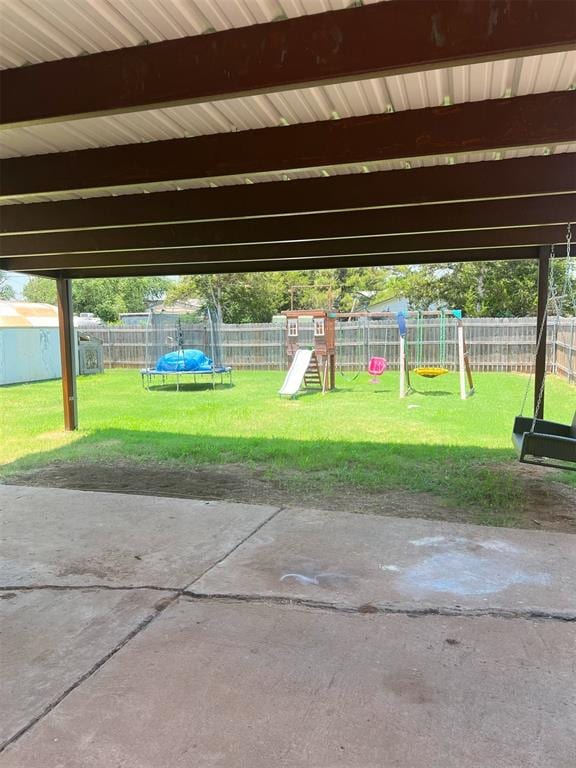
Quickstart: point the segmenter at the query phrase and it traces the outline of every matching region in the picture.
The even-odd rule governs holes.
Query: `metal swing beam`
[[[446,310],[446,314],[452,314],[457,320],[458,365],[460,398],[465,400],[474,395],[475,391],[472,372],[469,359],[469,354],[466,346],[463,321],[451,310]],[[405,337],[400,336],[400,398],[404,397],[412,390],[406,349],[407,345]],[[411,312],[405,312],[405,316],[435,317],[441,316],[441,312],[431,311],[421,313]],[[430,370],[429,378],[433,378],[449,371],[442,369],[436,369],[414,368],[415,372]],[[390,316],[394,313],[378,313],[384,316]],[[419,374],[426,376],[426,372]],[[438,371],[436,374],[431,371]]]

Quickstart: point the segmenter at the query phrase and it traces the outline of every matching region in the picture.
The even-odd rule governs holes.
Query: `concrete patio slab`
[[[0,620],[2,625],[0,656],[0,744],[10,738],[35,719],[121,642],[147,618],[156,614],[155,606],[169,594],[151,590],[124,591],[118,590],[76,590],[66,591],[41,589],[33,591],[0,592]]]
[[[575,627],[563,622],[481,617],[419,617],[339,613],[285,606],[182,599],[167,610],[1,756],[2,768],[216,768],[548,768],[573,768],[576,740],[576,703],[573,683]]]
[[[344,607],[372,606],[403,610],[426,609],[510,611],[520,614],[545,613],[571,618],[576,616],[576,537],[566,534],[553,534],[392,517],[372,517],[341,512],[287,509],[278,515],[228,558],[192,586],[194,594],[298,598]]]
[[[275,512],[273,507],[221,502],[201,501],[44,488],[0,485],[0,515],[2,519],[3,540],[1,551],[3,562],[0,586],[25,586],[41,584],[79,586],[98,584],[113,586],[156,586],[164,588],[184,587],[231,550]]]

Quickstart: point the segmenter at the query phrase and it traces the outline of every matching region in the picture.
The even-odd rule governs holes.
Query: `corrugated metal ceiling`
[[[474,101],[573,88],[576,82],[576,51],[430,71],[200,104],[3,130],[0,157],[4,158],[245,130]],[[348,7],[350,0],[0,0],[0,67],[10,67],[170,39]],[[114,188],[116,194],[268,181],[326,175],[355,173],[458,162],[478,162],[551,152],[576,151],[576,144],[556,147],[519,149],[498,153],[459,154],[453,157],[409,158],[384,162],[310,170],[302,169],[243,177],[229,177]],[[29,202],[111,194],[109,190],[95,190],[85,193],[31,196]],[[365,5],[378,0],[364,0]]]
[[[11,129],[3,131],[0,147],[0,158],[57,152],[253,129],[428,107],[567,89],[576,82],[576,51],[449,68],[431,71],[224,100],[213,102]]]
[[[246,26],[332,10],[340,10],[356,4],[348,0],[0,0],[0,19],[3,40],[0,49],[0,68],[7,68],[72,57]],[[379,0],[363,0],[364,6]]]
[[[408,172],[412,169],[449,164],[496,161],[531,156],[576,152],[576,143],[548,147],[511,149],[504,151],[467,153],[419,158],[407,158],[361,164],[332,166],[321,168],[280,171],[276,173],[262,173],[245,176],[233,176],[206,178],[115,187],[111,189],[97,189],[79,192],[42,193],[21,198],[3,198],[2,205],[53,201],[130,194],[205,188],[234,185],[285,181],[326,176],[345,175],[404,169]]]

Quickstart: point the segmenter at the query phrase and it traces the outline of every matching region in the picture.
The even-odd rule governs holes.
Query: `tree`
[[[5,273],[0,270],[0,300],[11,300],[15,298],[15,293],[13,289],[9,284]]]
[[[407,298],[414,309],[426,309],[431,305],[459,308],[469,315],[483,317],[528,316],[536,313],[537,301],[538,264],[531,260],[487,262],[451,263],[444,265],[421,265],[416,267],[398,268],[394,283],[398,292]],[[557,294],[562,294],[566,275],[565,261],[557,260],[554,264],[554,272],[551,276],[551,288],[555,286]],[[576,293],[576,281],[573,275],[568,275],[566,294],[561,302],[561,312],[573,314],[575,310],[569,295]],[[550,312],[557,312],[553,300],[549,306]]]
[[[284,292],[281,281],[273,279],[271,275],[266,273],[240,273],[236,274],[202,275],[181,277],[177,283],[171,285],[167,294],[167,301],[184,300],[192,298],[198,298],[209,304],[217,303],[221,306],[224,322],[231,323],[254,322],[268,322],[281,306]]]
[[[207,302],[218,301],[221,307],[224,321],[230,323],[253,322],[269,322],[273,315],[291,307],[291,292],[296,309],[328,308],[329,304],[343,311],[349,311],[354,305],[355,298],[362,291],[376,291],[381,289],[387,280],[387,272],[378,268],[344,268],[340,269],[285,271],[281,272],[191,276],[181,277],[178,282],[171,285],[167,295],[167,302],[197,298]]]
[[[24,287],[23,292],[24,298],[30,302],[41,303],[56,304],[56,284],[54,280],[40,277],[32,277]]]
[[[165,294],[170,282],[164,278],[93,278],[72,281],[72,289],[74,309],[76,313],[91,312],[107,322],[116,322],[121,312],[137,312],[146,310],[148,300],[157,300]],[[29,301],[56,304],[56,282],[47,278],[33,277],[24,288],[24,296]]]

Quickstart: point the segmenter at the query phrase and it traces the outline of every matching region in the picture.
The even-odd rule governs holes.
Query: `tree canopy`
[[[490,262],[452,263],[441,265],[425,265],[397,268],[393,285],[399,295],[407,296],[413,309],[426,309],[432,305],[462,309],[468,316],[485,317],[526,316],[535,315],[537,308],[538,265],[535,261],[519,260]],[[558,295],[563,293],[565,282],[567,289],[563,299],[558,300],[564,313],[573,314],[575,309],[569,294],[576,294],[576,280],[574,275],[569,275],[566,283],[566,265],[564,260],[555,260],[550,282]],[[549,311],[556,312],[556,306],[551,302]]]
[[[208,302],[218,302],[221,306],[224,321],[230,323],[255,322],[269,322],[273,315],[291,307],[291,291],[294,298],[294,307],[299,309],[328,308],[329,302],[342,311],[350,311],[362,291],[377,292],[383,289],[388,278],[387,270],[376,268],[344,268],[321,270],[299,270],[284,272],[186,276],[170,286],[167,296],[167,302],[182,299],[199,298]]]
[[[72,281],[72,288],[74,308],[75,313],[91,312],[107,322],[115,322],[121,312],[135,312],[144,311],[147,307],[147,301],[160,299],[165,294],[170,282],[167,278],[98,278]],[[56,304],[56,281],[34,276],[25,286],[23,292],[27,301]]]
[[[167,301],[198,299],[211,303],[218,302],[222,308],[223,320],[228,323],[269,322],[273,315],[291,307],[291,296],[296,309],[333,308],[344,312],[366,307],[371,297],[375,301],[384,293],[407,298],[412,309],[426,309],[432,306],[458,308],[470,316],[524,316],[536,314],[538,267],[536,261],[518,261],[456,263],[390,268],[341,268],[260,273],[184,276],[175,282],[164,278],[100,278],[72,281],[75,312],[93,312],[107,322],[116,321],[121,312],[145,311],[148,300],[161,298],[165,293]],[[573,297],[576,293],[576,275],[567,275],[564,259],[555,259],[550,282],[558,294],[564,293],[562,312],[574,315]],[[35,277],[24,288],[25,298],[30,301],[56,303],[55,281]],[[3,285],[11,290],[0,277],[0,297]],[[553,313],[557,309],[553,301],[549,307]]]

